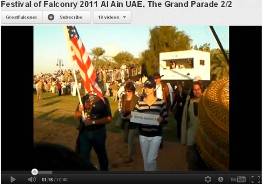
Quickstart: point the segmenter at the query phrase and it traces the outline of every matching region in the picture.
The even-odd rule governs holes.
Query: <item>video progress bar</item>
[[[237,175],[229,174],[213,174],[209,175],[193,174],[103,174],[99,172],[98,173],[76,174],[57,174],[37,175],[35,176],[22,174],[18,175],[14,174],[12,175],[2,174],[2,182],[5,183],[22,183],[20,182],[27,183],[33,181],[39,184],[46,182],[51,182],[56,183],[56,181],[60,182],[61,184],[66,183],[72,183],[81,184],[94,183],[98,184],[109,183],[125,183],[129,181],[129,183],[149,183],[150,181],[154,184],[173,184],[177,183],[212,184],[236,184],[240,183],[249,184],[258,184],[262,183],[261,174],[235,174]]]

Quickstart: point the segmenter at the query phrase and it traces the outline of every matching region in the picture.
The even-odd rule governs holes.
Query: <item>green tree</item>
[[[182,50],[186,50],[191,48],[191,39],[182,31],[178,31],[176,27],[168,26],[161,26],[159,27],[155,27],[151,30],[150,31],[150,35],[149,48],[155,52],[155,55],[159,55],[160,52],[165,52]]]
[[[105,68],[108,62],[106,60],[102,59],[98,59],[97,61],[93,61],[93,65],[96,69],[97,70],[103,68]]]
[[[210,43],[206,43],[202,45],[199,47],[199,50],[203,51],[210,52]]]
[[[148,74],[151,75],[159,70],[159,54],[162,52],[176,51],[185,50],[191,49],[191,40],[188,35],[187,35],[182,31],[178,31],[176,27],[170,26],[158,26],[160,27],[155,27],[152,29],[150,31],[149,49],[143,52],[141,60],[142,58],[143,63],[145,63],[147,71]]]
[[[105,50],[104,49],[100,47],[97,47],[92,49],[92,54],[94,58],[93,59],[97,61],[101,55],[102,56],[105,52]]]
[[[229,77],[229,66],[226,61],[224,56],[220,49],[212,49],[211,52],[211,79],[214,80],[218,80],[220,79]]]
[[[156,58],[153,51],[149,50],[145,50],[141,55],[142,61],[141,63],[145,66],[146,71],[144,72],[143,73],[143,74],[148,76],[153,74],[153,73],[157,72],[157,68],[159,67],[159,62],[152,62],[150,61],[154,61]]]
[[[141,60],[138,58],[134,58],[134,59],[132,64],[137,65],[141,64]]]
[[[134,60],[134,57],[131,53],[124,51],[123,52],[119,52],[116,56],[113,57],[116,62],[121,65],[124,64],[132,64]]]
[[[195,50],[199,50],[197,45],[194,45],[193,49]]]

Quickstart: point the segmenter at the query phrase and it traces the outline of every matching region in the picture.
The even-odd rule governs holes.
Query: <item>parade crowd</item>
[[[198,78],[194,80],[192,86],[188,90],[182,81],[173,86],[162,81],[162,76],[158,73],[148,77],[132,78],[139,75],[134,70],[134,74],[126,72],[122,72],[122,70],[112,70],[110,74],[105,70],[102,69],[97,72],[98,83],[101,87],[104,94],[104,99],[99,98],[96,93],[90,92],[85,94],[82,98],[82,104],[78,104],[75,110],[75,117],[80,120],[79,133],[76,143],[76,151],[87,165],[93,165],[90,160],[91,149],[95,149],[100,166],[99,170],[104,171],[109,170],[107,151],[106,145],[107,133],[105,125],[112,122],[112,114],[108,98],[106,97],[111,97],[115,103],[118,103],[118,108],[119,116],[114,123],[122,128],[123,132],[123,139],[127,146],[127,158],[123,163],[130,163],[134,161],[136,145],[138,138],[144,165],[144,171],[158,171],[157,162],[159,150],[163,148],[163,141],[164,131],[168,123],[176,123],[177,127],[175,131],[179,142],[187,146],[187,154],[186,156],[189,170],[199,170],[199,166],[201,159],[196,148],[195,137],[199,125],[198,112],[198,104],[204,90],[201,82]],[[59,94],[59,96],[64,95],[68,95],[77,96],[76,89],[83,90],[81,82],[76,85],[71,70],[59,71],[53,74],[49,73],[34,76],[34,88],[37,94],[37,100],[41,101],[42,91]],[[158,125],[153,125],[137,123],[131,121],[131,111],[149,114],[158,115]],[[175,119],[174,122],[168,122],[168,117],[171,113]]]

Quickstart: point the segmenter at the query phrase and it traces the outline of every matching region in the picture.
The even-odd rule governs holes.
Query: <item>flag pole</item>
[[[75,67],[72,67],[72,72],[74,76],[75,84],[75,85],[77,88],[77,93],[80,105],[83,107],[83,104],[81,98],[79,89],[78,84],[77,78],[76,76]],[[68,50],[69,50],[68,54],[69,54],[69,57],[72,61],[72,58],[69,53],[70,53],[71,53],[70,46],[69,42],[70,43],[69,37],[68,35],[66,26],[64,26],[64,32],[66,40]],[[85,119],[84,109],[83,111],[82,109],[82,118]],[[75,66],[74,64],[73,62],[73,66]]]
[[[73,73],[75,81],[75,85],[77,88],[77,93],[80,104],[83,106],[83,104],[81,98],[79,89],[76,75],[75,71],[73,68]],[[82,111],[82,115],[83,119],[85,119],[85,115],[83,109]]]

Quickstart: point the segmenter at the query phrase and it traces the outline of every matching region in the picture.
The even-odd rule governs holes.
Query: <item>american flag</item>
[[[75,26],[67,26],[67,30],[69,35],[70,49],[72,53],[72,58],[74,62],[76,62],[79,68],[80,72],[83,82],[84,87],[88,93],[93,92],[104,101],[104,97],[103,96],[102,91],[96,81],[96,72],[89,57],[88,53],[85,48],[83,43],[80,38],[76,28]]]

